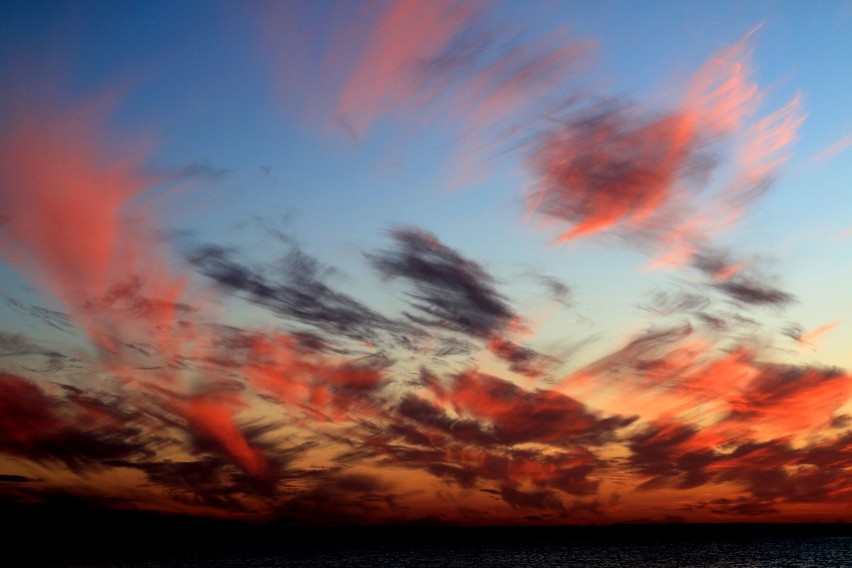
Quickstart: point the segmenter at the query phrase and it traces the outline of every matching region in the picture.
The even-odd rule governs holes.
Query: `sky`
[[[851,2],[456,2],[451,0],[232,2],[4,2],[0,8],[0,432],[0,500],[26,506],[71,501],[92,507],[221,518],[318,524],[429,522],[468,525],[852,521],[852,98],[852,6]]]

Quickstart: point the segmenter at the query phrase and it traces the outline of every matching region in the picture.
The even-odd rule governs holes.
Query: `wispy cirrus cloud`
[[[526,197],[529,212],[568,227],[560,231],[558,243],[609,231],[630,236],[664,253],[655,263],[683,264],[710,238],[733,225],[754,200],[763,193],[789,155],[789,149],[804,118],[798,95],[780,109],[762,116],[757,115],[764,95],[751,78],[751,50],[747,38],[710,59],[685,86],[680,104],[659,112],[620,100],[589,101],[568,112],[559,126],[541,134],[529,161],[538,180]],[[722,183],[714,173],[724,164],[732,171]]]
[[[429,326],[436,326],[481,338],[486,338],[505,328],[516,315],[505,300],[494,288],[494,279],[476,263],[467,259],[443,244],[433,234],[414,228],[400,228],[391,232],[397,248],[368,255],[371,265],[386,279],[402,278],[411,283],[415,291],[409,295],[416,312],[407,316],[415,322]]]
[[[828,518],[852,503],[848,472],[851,376],[842,368],[788,360],[801,353],[776,345],[778,312],[796,300],[765,267],[764,258],[720,247],[716,237],[742,217],[785,164],[804,116],[799,96],[772,113],[763,109],[766,92],[752,78],[750,36],[709,59],[681,88],[670,108],[657,109],[575,85],[577,66],[590,46],[558,31],[532,38],[517,26],[496,24],[490,4],[406,0],[322,5],[291,3],[261,8],[288,47],[279,79],[323,127],[342,128],[359,142],[400,124],[426,129],[438,124],[459,141],[458,160],[483,147],[508,155],[536,178],[524,204],[529,213],[558,225],[559,242],[612,233],[684,270],[675,281],[657,281],[630,334],[594,345],[561,310],[548,330],[533,329],[539,308],[568,307],[597,294],[559,277],[573,266],[555,263],[516,282],[491,265],[423,228],[402,225],[388,231],[386,244],[352,257],[383,280],[382,294],[366,293],[280,231],[238,248],[226,241],[189,246],[184,255],[172,251],[151,201],[173,183],[230,183],[232,170],[202,162],[171,170],[151,166],[157,148],[111,136],[113,100],[83,97],[77,104],[34,97],[15,100],[0,132],[0,249],[3,260],[58,301],[61,310],[6,297],[10,314],[78,336],[74,346],[46,347],[35,334],[0,332],[0,441],[2,496],[219,516],[310,523],[398,522],[429,518],[471,523],[628,521],[651,502],[654,519],[796,519],[805,506]],[[837,326],[834,322],[807,332],[793,324],[781,333],[806,346]],[[562,341],[591,347],[557,358],[545,349]],[[525,298],[516,291],[525,283],[534,287]]]
[[[496,17],[494,6],[479,2],[405,0],[396,2],[341,3],[328,13],[320,13],[307,3],[261,10],[265,29],[264,51],[274,68],[289,113],[298,108],[300,117],[309,117],[314,128],[342,131],[357,140],[365,139],[381,122],[391,120],[419,132],[428,124],[440,123],[453,133],[452,181],[487,178],[486,161],[523,143],[529,125],[564,103],[570,93],[566,90],[594,45],[590,41],[575,39],[562,28],[543,37],[531,37],[525,29]],[[305,30],[321,22],[328,39],[320,50],[305,48],[317,43],[305,35]]]

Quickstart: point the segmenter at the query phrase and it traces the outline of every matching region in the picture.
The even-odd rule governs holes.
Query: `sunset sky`
[[[453,1],[448,0],[229,2],[183,0],[179,2],[5,2],[0,9],[0,463],[0,501],[35,506],[67,498],[101,508],[303,523],[607,524],[625,522],[852,521],[852,1],[795,2]]]

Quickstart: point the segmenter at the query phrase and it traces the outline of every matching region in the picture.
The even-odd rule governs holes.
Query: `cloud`
[[[201,454],[194,460],[151,460],[127,461],[115,460],[109,464],[117,467],[130,468],[143,472],[152,486],[166,489],[175,499],[186,504],[199,505],[224,511],[247,512],[251,510],[252,498],[267,501],[275,501],[279,496],[278,482],[308,474],[292,467],[293,461],[314,446],[309,442],[291,446],[277,439],[274,444],[263,440],[256,427],[247,426],[242,429],[255,446],[263,448],[270,476],[265,478],[248,475],[238,466],[216,454]]]
[[[637,378],[642,376],[641,370],[647,368],[646,361],[664,360],[664,354],[674,349],[679,343],[692,335],[694,331],[691,325],[687,324],[649,330],[628,342],[623,346],[563,378],[561,386],[568,386],[575,382],[585,382],[596,377],[612,375],[621,376],[627,371],[632,372],[638,371]]]
[[[0,452],[44,463],[62,463],[71,469],[84,469],[88,467],[102,467],[107,460],[149,456],[155,440],[140,428],[127,424],[127,415],[121,410],[96,400],[83,397],[60,397],[49,395],[36,384],[17,376],[0,371]]]
[[[485,425],[475,420],[469,419],[452,418],[443,408],[434,403],[411,394],[407,394],[401,401],[397,410],[400,416],[414,421],[419,425],[431,428],[459,441],[484,446],[494,445],[498,440],[494,432]],[[431,445],[430,438],[421,438],[416,440],[423,445]],[[425,440],[428,444],[422,444]]]
[[[470,355],[475,349],[475,345],[470,341],[449,336],[441,338],[434,352],[434,357],[440,360],[447,357],[462,355]]]
[[[104,123],[108,108],[105,100],[96,100],[68,109],[57,109],[18,100],[14,120],[0,132],[0,146],[4,160],[0,200],[9,218],[0,234],[0,251],[6,260],[35,282],[49,290],[80,318],[87,321],[80,309],[89,301],[106,296],[114,285],[144,267],[151,276],[166,267],[154,265],[145,247],[152,242],[142,229],[146,224],[133,221],[135,216],[145,216],[145,211],[134,206],[134,200],[157,183],[157,179],[142,174],[144,155],[138,151],[121,157],[105,142]],[[153,288],[161,284],[166,289],[170,284],[150,282]]]
[[[539,121],[568,97],[568,85],[576,79],[578,67],[593,47],[592,42],[573,39],[562,29],[537,38],[490,6],[480,2],[405,0],[372,2],[367,6],[355,3],[339,3],[334,10],[316,11],[310,4],[290,3],[285,7],[261,10],[265,33],[264,50],[275,66],[280,98],[285,99],[288,113],[297,108],[300,119],[308,116],[312,127],[340,129],[358,141],[389,120],[415,130],[439,123],[451,129],[455,180],[485,178],[484,160],[521,143],[529,125]],[[320,45],[305,30],[321,28],[327,41]]]
[[[597,493],[599,481],[592,478],[601,462],[589,450],[579,449],[552,453],[545,455],[535,451],[496,447],[479,447],[469,444],[478,442],[477,438],[462,434],[456,435],[456,423],[463,433],[470,421],[457,421],[452,424],[450,436],[435,436],[430,433],[426,443],[420,443],[412,438],[397,431],[389,432],[389,440],[402,438],[411,445],[404,445],[388,443],[373,446],[377,453],[388,456],[387,465],[408,467],[421,469],[449,484],[467,489],[479,487],[481,491],[497,494],[512,508],[519,504],[512,499],[523,495],[513,493],[523,487],[530,487],[553,496],[556,502],[560,502],[560,495],[588,496]],[[417,427],[429,427],[434,425],[424,420]],[[507,496],[502,493],[505,488],[512,488]]]
[[[450,406],[459,414],[490,422],[497,442],[507,445],[534,442],[563,447],[600,444],[609,439],[614,431],[633,422],[636,417],[613,416],[605,418],[598,417],[577,400],[552,390],[539,389],[530,391],[505,380],[473,371],[468,371],[454,375],[446,385],[436,381],[430,383],[431,390],[438,400]]]
[[[539,509],[556,511],[561,512],[565,512],[565,506],[555,492],[546,490],[536,491],[522,491],[510,486],[503,486],[500,490],[500,495],[502,499],[516,509]]]
[[[382,400],[377,397],[389,381],[386,370],[393,362],[379,353],[354,359],[304,349],[304,344],[299,337],[284,333],[230,328],[221,330],[217,342],[211,350],[215,354],[208,362],[228,371],[239,373],[253,392],[297,414],[304,414],[312,420],[342,422],[352,420],[354,416],[371,415]]]
[[[691,327],[674,327],[646,333],[629,342],[623,347],[563,378],[560,389],[582,387],[593,394],[596,389],[619,389],[609,404],[619,404],[625,414],[631,407],[646,420],[664,419],[665,423],[683,421],[686,426],[694,422],[702,425],[702,435],[696,438],[696,443],[720,444],[735,434],[744,437],[748,435],[760,439],[788,436],[803,436],[827,426],[832,414],[840,410],[851,392],[849,375],[838,369],[809,365],[782,364],[761,358],[772,353],[748,341],[730,343],[730,337],[713,334],[704,337]],[[798,409],[794,413],[788,412],[791,407]]]
[[[532,378],[536,378],[545,374],[548,366],[552,363],[556,361],[554,358],[543,355],[530,348],[520,346],[512,342],[502,338],[495,338],[488,342],[488,349],[496,356],[509,364],[509,370],[516,373]]]
[[[848,480],[821,466],[817,457],[821,451],[830,448],[834,451],[833,460],[848,459],[848,453],[840,449],[844,441],[842,437],[825,444],[818,444],[809,448],[795,449],[780,441],[773,441],[760,444],[745,444],[732,453],[724,463],[720,478],[726,480],[735,479],[746,483],[750,493],[757,499],[773,501],[777,504],[786,503],[824,503],[830,500],[849,501],[851,488]]]
[[[641,474],[650,477],[640,485],[639,489],[649,490],[663,486],[672,486],[682,489],[689,489],[708,483],[712,477],[705,468],[716,460],[716,455],[712,449],[696,448],[691,446],[699,429],[687,424],[659,422],[647,426],[641,431],[631,437],[628,446],[631,452],[629,463]]]
[[[746,515],[768,515],[779,512],[779,507],[785,503],[824,503],[832,497],[848,501],[850,489],[849,481],[830,468],[848,458],[843,437],[796,449],[783,439],[773,439],[761,442],[732,438],[714,447],[696,445],[701,435],[697,428],[675,423],[658,423],[647,428],[632,438],[630,444],[631,454],[630,463],[640,473],[650,477],[638,488],[648,490],[664,487],[683,489],[731,482],[745,490],[749,495],[735,498],[726,497],[710,502],[696,502],[695,507],[708,509],[715,514]]]
[[[352,472],[329,472],[316,477],[306,490],[298,492],[281,502],[276,508],[275,513],[280,517],[320,525],[337,525],[345,521],[362,523],[376,522],[389,512],[397,510],[396,498],[389,485],[378,476],[366,473]]]
[[[805,431],[827,425],[833,413],[842,407],[852,392],[852,377],[837,369],[826,369],[811,367],[799,367],[788,365],[764,364],[758,366],[759,371],[741,393],[730,393],[732,413],[730,420],[741,422],[745,426],[766,423],[766,427],[787,434]],[[788,412],[790,408],[797,408],[795,413]]]
[[[0,474],[0,483],[28,483],[34,481],[33,479],[26,476],[21,475],[7,474]]]
[[[0,332],[0,357],[12,357],[40,353],[43,351],[26,337],[20,334],[16,334]]]
[[[745,497],[739,497],[735,499],[725,498],[715,499],[708,502],[699,504],[698,508],[705,508],[714,514],[725,515],[746,516],[746,517],[771,515],[780,511],[774,506],[772,501],[758,500]]]
[[[701,294],[682,289],[675,289],[671,291],[667,290],[659,290],[654,292],[648,303],[641,306],[644,309],[650,312],[663,317],[668,317],[673,315],[690,314],[699,314],[711,305],[711,300],[707,297]]]
[[[730,252],[725,250],[705,248],[696,252],[691,259],[692,265],[711,280],[715,282],[723,282],[735,276],[745,268],[749,264],[745,261],[741,260],[735,260]]]
[[[18,463],[93,481],[144,475],[144,486],[127,489],[113,505],[138,502],[172,511],[283,517],[317,523],[333,517],[353,522],[410,515],[419,498],[398,491],[408,484],[462,506],[469,493],[488,498],[501,513],[541,511],[541,517],[606,513],[597,496],[610,482],[650,492],[660,488],[684,490],[682,501],[719,515],[764,515],[801,503],[845,503],[850,500],[848,414],[850,376],[842,370],[779,364],[749,336],[724,336],[747,318],[712,310],[720,296],[736,308],[788,305],[793,298],[748,262],[708,245],[712,233],[755,199],[782,165],[802,118],[798,98],[774,114],[755,118],[761,92],[749,80],[744,43],[708,62],[688,84],[680,105],[657,113],[627,102],[580,102],[539,139],[532,159],[542,182],[527,206],[560,224],[564,241],[610,230],[680,252],[702,277],[701,288],[658,292],[646,309],[657,316],[678,318],[680,324],[654,328],[564,378],[557,388],[531,388],[495,375],[486,365],[501,364],[520,380],[546,377],[558,361],[521,341],[530,326],[486,267],[414,226],[393,229],[389,247],[364,256],[385,281],[402,281],[409,307],[402,315],[386,316],[332,283],[333,271],[284,236],[284,255],[261,262],[224,246],[200,245],[184,258],[216,288],[194,287],[192,272],[179,270],[158,233],[149,198],[165,181],[144,172],[148,152],[125,152],[110,143],[105,122],[108,112],[98,101],[69,109],[22,104],[0,134],[1,255],[30,279],[58,297],[62,312],[7,299],[10,309],[62,330],[77,326],[98,349],[95,369],[56,377],[72,385],[0,372],[0,452]],[[557,85],[577,46],[552,39],[529,43],[488,37],[477,9],[464,4],[413,2],[371,3],[366,17],[381,33],[360,38],[361,51],[336,54],[353,70],[329,96],[359,135],[393,112],[415,106],[453,107],[445,116],[499,139],[495,131],[528,117],[562,95],[546,92],[535,102],[537,88]],[[45,357],[49,371],[63,370],[72,357],[40,347],[27,337],[0,332],[0,354],[16,364]],[[229,308],[230,294],[279,316],[264,326],[234,325],[244,314]],[[558,303],[569,304],[571,288],[551,276],[535,278]],[[217,180],[226,171],[194,163],[181,174]],[[418,357],[429,358],[448,372],[415,374]],[[716,167],[723,145],[734,139],[731,168]],[[704,191],[711,194],[709,214],[697,214]],[[16,476],[3,474],[3,486],[30,485]],[[697,494],[718,488],[729,492],[714,501]],[[732,177],[716,187],[710,182],[729,169]],[[813,341],[829,327],[795,337]],[[217,293],[225,308],[206,304]],[[338,47],[354,38],[339,36]]]
[[[41,321],[47,325],[60,331],[69,332],[73,329],[69,316],[63,312],[35,305],[26,305],[9,296],[5,296],[6,302],[10,307],[19,313],[32,317]]]
[[[697,168],[697,137],[687,116],[675,114],[658,118],[640,116],[637,110],[621,104],[604,103],[579,112],[559,128],[542,139],[533,159],[534,167],[541,179],[540,184],[528,197],[528,207],[533,212],[571,223],[571,228],[564,231],[557,239],[562,242],[613,228],[617,225],[638,226],[674,198],[675,184],[691,169]]]
[[[237,468],[222,458],[211,456],[205,456],[193,461],[153,461],[135,462],[115,461],[112,465],[125,468],[131,468],[145,473],[148,483],[152,486],[166,489],[171,499],[186,505],[206,507],[210,510],[247,512],[246,504],[239,498],[252,491],[252,485],[239,477]]]
[[[770,283],[777,280],[761,272],[759,259],[737,259],[729,251],[704,247],[696,249],[690,261],[693,267],[708,278],[707,286],[721,292],[730,299],[745,306],[787,306],[795,301],[794,296]]]
[[[0,132],[1,166],[0,201],[8,218],[0,235],[0,251],[6,260],[53,293],[70,307],[80,306],[90,297],[103,295],[109,287],[113,269],[119,268],[120,255],[130,255],[130,260],[141,252],[125,237],[133,232],[132,225],[124,223],[130,202],[147,188],[152,181],[141,174],[142,156],[137,153],[119,157],[103,142],[104,102],[95,100],[86,105],[60,110],[32,102],[16,101],[13,121],[8,122]]]
[[[434,235],[416,228],[397,228],[390,233],[396,244],[396,249],[376,252],[367,256],[372,266],[386,279],[403,278],[411,284],[415,291],[408,294],[417,313],[407,315],[413,322],[460,332],[477,338],[486,338],[505,328],[516,315],[504,299],[494,288],[495,279],[478,264],[463,257],[457,252],[441,243]]]
[[[414,291],[407,294],[410,304],[417,312],[405,314],[412,322],[435,329],[462,333],[474,339],[487,340],[486,347],[493,355],[507,363],[510,371],[533,378],[542,376],[555,359],[514,341],[509,337],[523,330],[525,324],[496,287],[497,280],[480,265],[440,242],[434,235],[423,230],[411,227],[402,227],[390,231],[397,247],[367,254],[368,262],[387,280],[402,279],[408,282]],[[436,354],[463,353],[472,349],[470,342],[442,336]]]
[[[713,503],[709,510],[717,514],[767,514],[778,511],[782,503],[824,503],[830,494],[848,500],[848,480],[831,468],[846,459],[848,431],[836,437],[814,438],[809,433],[822,430],[848,399],[850,384],[849,377],[839,371],[761,363],[753,360],[744,362],[753,368],[747,373],[727,365],[710,364],[697,372],[682,368],[672,370],[685,378],[680,388],[687,392],[717,378],[727,381],[715,388],[710,400],[726,399],[728,413],[716,414],[714,420],[691,423],[664,416],[629,435],[627,446],[630,450],[629,465],[646,478],[638,488],[649,491],[663,487],[683,489],[722,483],[734,483],[748,491],[750,498],[729,498]],[[685,408],[695,409],[698,401],[693,399]],[[792,442],[794,436],[800,436],[797,443]],[[742,375],[740,379],[730,379],[738,374]]]
[[[840,325],[840,321],[824,324],[808,331],[803,330],[800,326],[793,326],[784,331],[785,334],[800,344],[813,347],[816,342],[822,339],[822,337],[830,332]]]
[[[755,115],[763,95],[749,77],[751,52],[746,39],[708,60],[686,85],[680,103],[665,111],[651,111],[637,104],[614,100],[581,98],[562,118],[558,126],[541,134],[533,144],[529,163],[537,180],[526,196],[527,211],[562,226],[558,243],[607,232],[628,236],[635,247],[664,250],[665,255],[654,262],[653,267],[665,263],[684,264],[703,242],[734,223],[767,186],[788,157],[789,149],[803,120],[798,96],[779,110],[756,119]],[[716,173],[724,163],[733,173],[723,184]],[[722,160],[724,144],[733,146],[732,158]]]
[[[831,428],[845,428],[852,425],[852,416],[845,414],[841,414],[833,418],[830,424]]]
[[[596,473],[603,462],[590,451],[583,449],[576,449],[569,452],[552,454],[543,456],[529,451],[516,451],[513,456],[513,461],[509,467],[510,477],[517,483],[529,483],[537,487],[549,487],[571,495],[580,496],[592,495],[596,494],[599,486],[599,481],[588,477]]]
[[[422,376],[423,394],[405,393],[396,407],[386,409],[363,435],[372,455],[386,456],[385,466],[403,466],[423,470],[447,483],[464,488],[489,487],[510,507],[520,507],[526,493],[534,501],[545,494],[553,496],[552,502],[561,503],[559,494],[583,496],[596,494],[599,482],[592,477],[602,462],[588,447],[614,440],[615,431],[631,423],[635,419],[616,416],[607,418],[597,417],[571,398],[549,391],[528,391],[509,382],[471,372],[453,375],[445,382],[425,371]],[[547,453],[531,447],[537,443],[553,447]],[[532,485],[534,492],[529,492],[523,487]]]
[[[536,278],[550,293],[553,300],[561,304],[566,307],[572,306],[572,299],[573,291],[572,287],[559,279],[545,274],[537,274]]]
[[[189,257],[190,262],[203,274],[226,289],[238,292],[252,302],[267,308],[277,315],[309,325],[331,337],[339,336],[370,343],[380,341],[380,332],[404,334],[414,332],[413,328],[389,319],[349,296],[333,289],[323,281],[324,268],[317,260],[303,252],[294,245],[274,269],[270,267],[247,265],[236,260],[236,252],[214,245],[207,245],[196,249]]]
[[[418,73],[423,63],[438,58],[456,35],[467,25],[478,10],[475,4],[450,1],[433,2],[428,0],[406,0],[387,4],[383,7],[359,57],[341,92],[337,112],[360,134],[390,108],[397,108],[423,95],[424,86]],[[425,89],[436,88],[431,85]]]
[[[217,181],[231,173],[230,169],[219,167],[215,167],[206,162],[194,162],[180,169],[179,174],[181,177],[192,178],[198,177],[211,179]]]

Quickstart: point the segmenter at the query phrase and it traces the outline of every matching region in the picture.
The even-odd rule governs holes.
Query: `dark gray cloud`
[[[54,374],[79,364],[79,360],[56,351],[39,346],[23,335],[0,332],[0,358],[8,357],[16,361],[24,369],[41,374]]]
[[[368,342],[378,342],[382,333],[401,335],[417,333],[413,327],[387,318],[362,303],[343,293],[335,290],[323,281],[325,269],[318,261],[293,245],[288,252],[275,267],[250,265],[248,260],[239,261],[237,252],[220,246],[208,245],[196,249],[188,258],[200,272],[225,288],[239,293],[251,302],[260,305],[289,320],[312,326],[325,334]],[[325,339],[314,335],[319,340]]]
[[[475,344],[470,341],[449,336],[440,339],[433,353],[434,357],[441,359],[446,357],[450,357],[462,355],[471,355],[476,349]]]
[[[698,427],[682,424],[652,424],[630,438],[628,444],[631,454],[628,462],[637,472],[650,478],[639,489],[651,489],[663,487],[687,489],[713,483],[736,483],[745,489],[748,496],[696,504],[697,508],[706,508],[717,514],[752,515],[770,513],[781,503],[820,503],[831,499],[831,495],[843,495],[852,489],[852,480],[836,473],[852,460],[851,448],[852,432],[800,448],[791,446],[789,440],[775,439],[761,442],[746,439],[732,442],[723,450],[719,448],[696,448],[690,443],[699,432]]]
[[[565,506],[559,497],[554,491],[550,490],[524,491],[508,485],[504,485],[500,490],[500,495],[505,502],[514,508],[519,509],[536,509],[557,511],[561,512],[565,511]]]
[[[572,109],[558,126],[540,137],[532,157],[532,164],[540,179],[534,191],[529,194],[527,205],[532,212],[568,223],[561,239],[575,238],[614,229],[651,239],[669,230],[673,223],[655,224],[647,221],[677,199],[678,181],[686,180],[701,182],[716,164],[707,151],[701,134],[683,126],[689,120],[677,112],[655,116],[627,102],[609,100]]]
[[[129,416],[112,401],[104,401],[88,396],[69,386],[71,395],[63,397],[49,395],[34,383],[20,377],[0,372],[0,452],[6,453],[39,462],[60,462],[75,470],[99,466],[112,459],[126,459],[132,457],[150,457],[158,443],[157,436],[144,431],[129,420]],[[86,418],[93,415],[100,417],[97,423]]]
[[[510,371],[533,378],[540,377],[546,374],[548,367],[559,361],[552,357],[544,355],[530,348],[521,346],[511,341],[496,337],[489,342],[489,350],[496,356],[508,364]]]
[[[573,288],[559,279],[550,275],[538,274],[536,278],[540,284],[544,286],[549,292],[552,299],[566,307],[570,307],[572,304]]]
[[[217,181],[231,173],[231,169],[220,167],[215,167],[207,162],[194,162],[179,170],[179,176],[188,178],[199,177],[209,178]]]
[[[43,351],[37,346],[26,337],[21,334],[15,333],[0,332],[0,357],[12,357],[33,354],[38,354]]]
[[[758,279],[745,276],[739,276],[715,285],[716,288],[735,300],[745,304],[762,306],[763,305],[786,306],[794,301],[794,296]]]
[[[372,516],[377,516],[398,508],[396,495],[390,491],[390,486],[379,477],[371,474],[351,472],[338,472],[329,470],[311,478],[305,477],[310,483],[309,488],[283,495],[275,510],[277,516],[309,523],[326,524],[337,524],[355,521],[369,521]]]
[[[736,259],[730,251],[718,248],[707,248],[705,247],[697,252],[691,257],[690,261],[693,267],[709,278],[714,279],[727,278],[726,274],[731,270],[735,270],[740,261]]]
[[[528,390],[504,379],[470,371],[454,375],[446,383],[427,373],[422,374],[422,380],[427,387],[461,416],[468,417],[488,425],[496,443],[507,446],[531,442],[569,448],[581,445],[594,445],[604,443],[612,439],[615,431],[632,423],[637,418],[617,415],[601,417],[573,398],[553,390],[542,389]]]
[[[69,332],[74,328],[67,313],[31,304],[25,304],[9,296],[4,296],[7,304],[14,310],[22,314],[32,317],[41,321],[47,325],[61,331]]]
[[[697,313],[708,308],[711,303],[710,299],[703,295],[680,288],[670,290],[659,290],[653,293],[648,303],[641,306],[644,309],[654,314],[664,317],[668,317],[674,315],[680,315]]]
[[[21,475],[7,474],[0,474],[0,483],[28,483],[34,481],[33,479],[26,476]]]
[[[759,259],[739,259],[727,250],[711,248],[704,248],[693,255],[691,262],[692,266],[710,280],[712,287],[739,303],[756,306],[786,306],[796,299],[790,294],[770,283],[771,279],[759,270]]]
[[[395,244],[395,249],[380,251],[367,255],[372,266],[386,279],[403,278],[415,289],[409,295],[415,313],[406,314],[412,321],[424,325],[442,328],[481,338],[486,338],[503,329],[516,314],[495,288],[495,279],[478,264],[441,243],[434,235],[420,229],[409,227],[401,227],[390,232]]]

